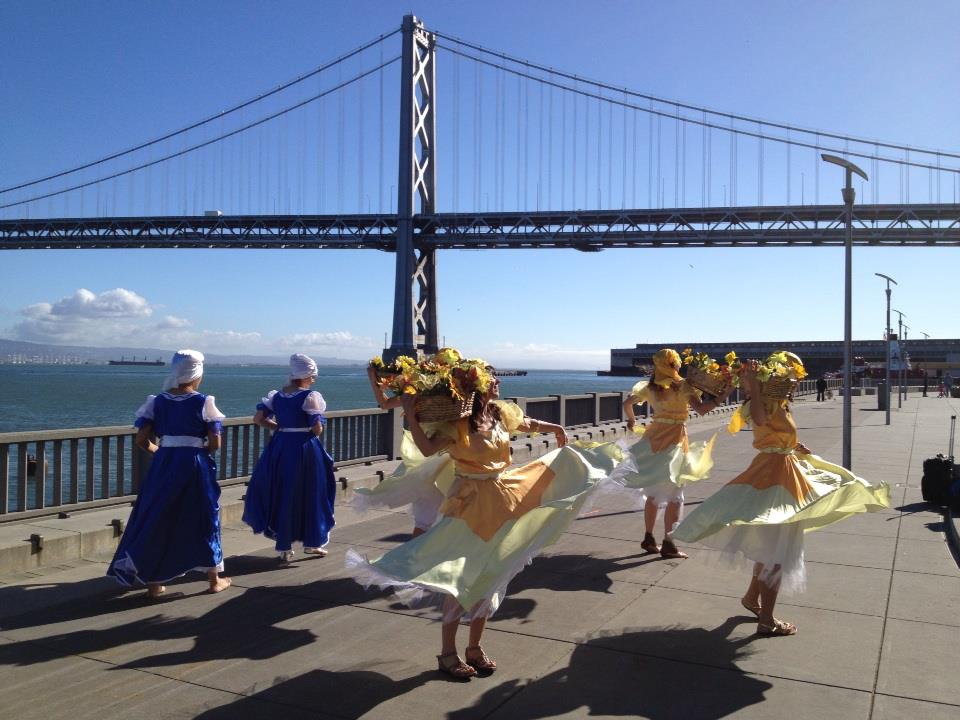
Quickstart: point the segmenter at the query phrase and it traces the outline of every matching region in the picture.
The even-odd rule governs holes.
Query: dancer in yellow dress
[[[711,398],[703,399],[700,392],[680,376],[681,358],[674,349],[662,349],[653,355],[654,373],[652,379],[637,384],[623,405],[629,430],[635,429],[634,406],[648,402],[653,412],[652,422],[624,454],[624,460],[610,477],[614,487],[618,485],[639,492],[644,504],[645,535],[640,547],[650,553],[659,553],[666,558],[686,558],[686,554],[678,549],[673,541],[672,532],[680,518],[684,498],[683,485],[707,477],[713,464],[711,454],[716,435],[706,442],[689,443],[686,422],[691,408],[701,415],[717,407],[719,399]],[[664,506],[664,541],[659,547],[653,534],[658,511]]]
[[[774,608],[780,591],[798,591],[804,588],[806,576],[803,553],[803,534],[856,513],[876,511],[889,506],[889,488],[883,483],[874,485],[841,467],[812,454],[797,438],[797,429],[789,409],[789,399],[777,399],[764,392],[768,382],[758,380],[759,363],[753,360],[744,362],[740,377],[748,398],[731,422],[729,430],[736,433],[746,421],[754,428],[753,446],[759,451],[748,468],[692,511],[675,531],[675,537],[686,542],[698,542],[721,551],[728,558],[745,558],[753,563],[752,578],[740,603],[758,617],[758,634],[765,636],[785,636],[797,633],[796,625],[774,618]],[[803,376],[802,362],[795,354],[777,353],[794,375]]]
[[[411,606],[439,604],[442,614],[442,642],[438,662],[440,670],[458,679],[492,671],[497,667],[480,646],[486,620],[502,602],[509,582],[544,546],[554,543],[580,512],[588,494],[609,469],[591,464],[591,454],[567,446],[564,429],[559,425],[526,417],[517,405],[499,402],[499,381],[493,378],[486,393],[476,393],[470,416],[426,430],[416,417],[414,396],[405,395],[402,401],[414,442],[426,458],[445,451],[454,459],[456,479],[441,508],[441,518],[426,532],[370,562],[351,549],[347,555],[347,567],[361,584],[391,587],[400,601]],[[510,468],[510,432],[553,432],[559,447],[536,460],[516,468]],[[465,617],[470,619],[470,635],[464,662],[457,653],[456,636],[459,622]],[[605,456],[597,454],[600,464]]]

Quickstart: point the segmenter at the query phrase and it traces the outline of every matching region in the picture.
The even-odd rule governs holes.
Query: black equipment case
[[[922,498],[927,502],[939,506],[950,504],[951,500],[951,494],[957,494],[960,498],[960,488],[955,481],[957,467],[954,462],[954,444],[956,420],[956,416],[951,416],[949,444],[947,457],[940,453],[923,461],[923,475],[921,483]]]

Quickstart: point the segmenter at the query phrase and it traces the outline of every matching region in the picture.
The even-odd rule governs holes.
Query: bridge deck
[[[444,213],[415,217],[415,240],[423,246],[439,249],[528,248],[570,248],[588,251],[619,247],[842,246],[845,237],[843,206],[808,206],[755,207],[471,213]],[[396,215],[273,215],[198,217],[132,217],[14,220],[0,220],[0,249],[178,248],[183,247],[236,248],[306,248],[395,250]],[[960,204],[943,205],[855,205],[853,241],[858,245],[960,245]]]

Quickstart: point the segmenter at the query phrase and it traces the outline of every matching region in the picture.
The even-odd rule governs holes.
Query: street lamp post
[[[901,343],[901,339],[903,335],[903,318],[907,316],[896,308],[891,311],[898,314],[898,356],[899,360],[898,377],[898,409],[902,407],[903,375],[903,347]]]
[[[869,179],[864,171],[853,163],[843,158],[828,154],[820,154],[823,161],[844,167],[845,173],[845,185],[842,191],[845,208],[846,225],[845,242],[845,294],[844,317],[844,392],[843,415],[843,465],[848,469],[852,468],[851,449],[851,438],[852,406],[851,402],[852,382],[852,218],[855,193],[852,183],[852,176],[854,172],[865,180]]]
[[[891,395],[890,390],[890,363],[891,359],[890,346],[890,332],[891,334],[890,321],[891,283],[898,284],[894,279],[881,273],[874,274],[886,280],[886,314],[885,337],[885,392],[886,396],[885,405],[885,424],[890,426],[890,399]]]
[[[903,342],[901,346],[901,355],[902,353],[901,364],[902,371],[905,379],[903,387],[903,398],[906,399],[909,383],[909,377],[907,364],[909,361],[909,353],[907,349],[907,340],[909,327],[904,324],[904,333]]]

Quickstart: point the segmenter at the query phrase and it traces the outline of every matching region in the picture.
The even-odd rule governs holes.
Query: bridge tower
[[[435,90],[436,36],[425,30],[422,22],[412,15],[406,15],[402,24],[401,93],[395,288],[394,309],[391,346],[384,351],[385,359],[390,360],[401,354],[415,356],[419,353],[432,353],[438,349],[438,328],[436,294],[436,263],[435,250],[418,243],[415,220],[418,215],[433,215],[436,209],[436,103]]]

